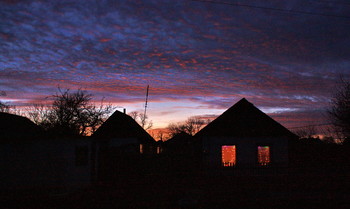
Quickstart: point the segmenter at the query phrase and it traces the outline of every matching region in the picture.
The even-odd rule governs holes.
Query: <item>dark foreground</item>
[[[120,175],[111,183],[99,183],[89,188],[64,193],[49,191],[24,191],[11,194],[2,194],[2,208],[128,208],[203,208],[297,208],[350,208],[350,177],[347,169],[325,170],[319,168],[310,170],[306,169],[288,169],[288,171],[279,171],[251,176],[243,175],[205,175],[201,172],[178,172],[143,175],[139,174],[127,175]]]

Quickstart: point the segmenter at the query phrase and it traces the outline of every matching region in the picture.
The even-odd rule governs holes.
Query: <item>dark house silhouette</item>
[[[137,171],[142,163],[142,157],[146,155],[151,155],[155,153],[157,148],[155,140],[133,119],[128,115],[119,111],[115,111],[96,131],[92,136],[95,141],[95,153],[97,157],[95,161],[94,169],[92,172],[96,179],[100,181],[112,181],[116,178],[121,177],[117,175],[131,174],[139,171]]]
[[[171,138],[164,142],[166,144],[169,146],[177,147],[177,146],[181,147],[187,145],[187,144],[191,144],[193,141],[193,136],[185,132],[179,132],[181,133],[176,134]]]
[[[104,140],[119,139],[137,139],[141,143],[151,143],[155,141],[136,121],[128,115],[119,111],[115,111],[96,131],[93,135],[93,137]],[[120,144],[124,144],[121,141]]]
[[[12,114],[1,112],[0,113],[0,139],[2,140],[9,139],[13,140],[17,139],[21,140],[22,139],[29,139],[37,136],[41,134],[42,134],[42,132],[41,128],[28,119],[28,118]]]
[[[201,154],[200,145],[194,137],[189,134],[185,132],[180,132],[168,140],[163,143],[163,147],[165,155],[169,158],[167,164],[171,165],[171,172],[186,172],[200,168]]]
[[[195,137],[202,142],[203,160],[204,166],[208,168],[241,168],[283,166],[288,166],[288,140],[297,137],[287,129],[254,106],[254,105],[243,98],[196,134]]]
[[[0,113],[0,162],[1,166],[0,177],[2,180],[0,183],[1,192],[6,191],[10,194],[16,194],[19,190],[23,191],[27,191],[31,194],[38,193],[48,194],[65,192],[90,185],[90,173],[91,169],[90,166],[91,140],[84,138],[62,138],[54,137],[45,133],[41,128],[25,117],[6,113]]]

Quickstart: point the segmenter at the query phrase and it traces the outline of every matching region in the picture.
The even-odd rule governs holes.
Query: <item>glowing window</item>
[[[227,146],[229,145],[225,145],[223,146],[222,147],[222,165],[225,167],[231,167],[235,165],[236,163],[236,147],[235,145]]]
[[[140,144],[139,148],[140,154],[143,154],[143,144]]]
[[[258,146],[258,164],[261,166],[265,166],[269,165],[271,161],[270,156],[271,158],[270,153],[270,147],[268,146]]]
[[[162,152],[161,147],[157,146],[157,148],[156,153],[159,154]]]

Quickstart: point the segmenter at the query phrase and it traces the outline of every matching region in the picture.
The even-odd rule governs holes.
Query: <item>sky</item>
[[[37,103],[47,102],[47,97],[57,92],[57,87],[73,89],[81,88],[94,95],[94,100],[99,101],[103,98],[108,102],[131,111],[143,111],[147,85],[150,86],[147,114],[153,122],[153,128],[164,128],[170,123],[186,120],[189,116],[200,116],[208,118],[215,118],[244,97],[287,128],[327,123],[326,111],[337,86],[341,75],[346,79],[350,79],[350,3],[344,0],[270,0],[266,1],[250,0],[215,0],[210,2],[185,0],[111,0],[0,0],[0,91],[5,93],[0,95],[0,101],[20,107]]]

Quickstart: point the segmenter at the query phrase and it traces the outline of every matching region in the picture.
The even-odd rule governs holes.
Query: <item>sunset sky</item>
[[[326,123],[325,112],[340,76],[350,79],[350,2],[343,0],[271,0],[267,1],[249,0],[213,0],[219,3],[185,0],[131,0],[127,1],[87,0],[1,0],[0,5],[0,91],[6,92],[6,96],[0,96],[0,100],[9,104],[21,106],[44,102],[46,97],[55,93],[58,86],[73,89],[82,88],[93,94],[98,102],[104,96],[106,101],[127,109],[128,112],[142,110],[144,104],[147,85],[150,85],[148,113],[156,128],[166,127],[170,122],[182,121],[191,116],[215,117],[244,97],[288,128],[305,125]]]

